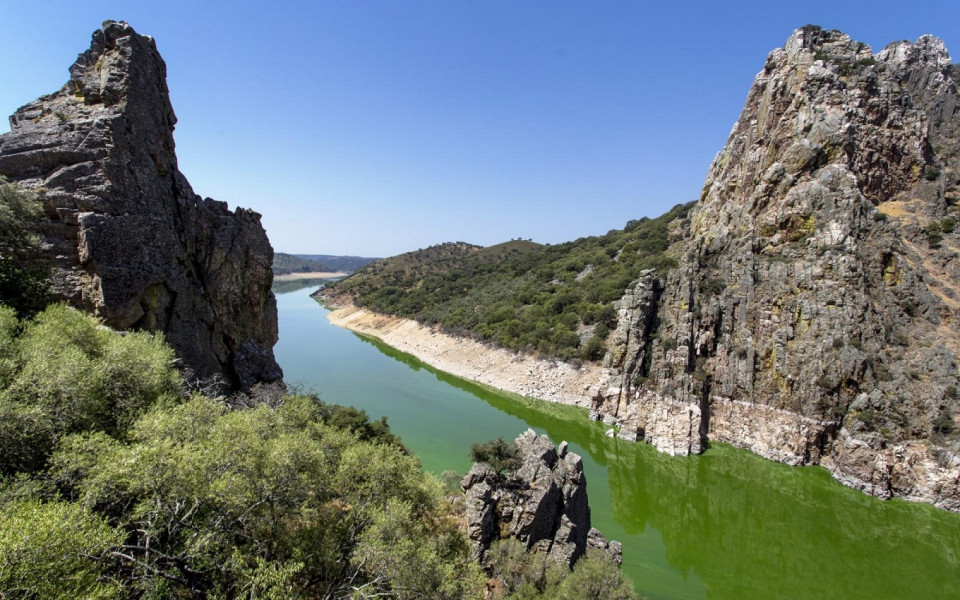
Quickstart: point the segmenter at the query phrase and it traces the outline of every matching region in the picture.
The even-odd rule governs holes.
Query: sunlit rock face
[[[104,319],[112,328],[162,331],[194,378],[220,377],[232,388],[248,388],[258,382],[279,381],[282,375],[271,350],[277,339],[276,300],[271,292],[273,251],[256,212],[240,208],[230,211],[225,203],[198,197],[178,169],[173,137],[176,118],[169,99],[165,65],[152,38],[137,34],[128,24],[108,21],[93,36],[91,46],[70,68],[70,79],[61,90],[23,106],[10,118],[11,132],[0,137],[0,174],[38,193],[50,218],[43,231],[45,251],[57,269],[57,291],[63,299]]]
[[[960,76],[941,41],[927,35],[914,42],[896,42],[878,53],[842,33],[809,26],[795,32],[782,48],[772,51],[750,90],[742,113],[708,174],[700,200],[686,221],[676,225],[678,268],[668,275],[646,274],[620,303],[620,320],[606,363],[623,371],[594,399],[592,416],[619,427],[620,437],[646,440],[664,451],[680,454],[700,451],[710,440],[728,442],[788,464],[823,464],[843,483],[882,497],[900,496],[960,511],[958,441],[958,353],[960,349],[960,239],[957,232],[960,112],[956,82]]]
[[[622,548],[620,542],[610,542],[596,529],[591,527],[586,480],[580,455],[567,451],[567,442],[562,442],[558,450],[546,435],[538,436],[531,428],[514,440],[519,451],[520,467],[505,474],[498,474],[487,463],[475,463],[461,483],[466,503],[465,517],[474,557],[482,561],[491,544],[499,539],[516,538],[533,551],[547,553],[559,562],[571,567],[591,548],[605,552],[619,564],[622,560]]]

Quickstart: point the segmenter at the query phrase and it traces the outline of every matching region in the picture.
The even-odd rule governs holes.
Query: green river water
[[[275,350],[287,382],[318,393],[325,401],[356,406],[374,417],[386,416],[392,429],[421,460],[424,468],[438,475],[445,470],[467,471],[469,444],[501,436],[511,440],[529,427],[559,443],[564,439],[583,459],[593,524],[608,537],[623,542],[623,568],[642,595],[651,598],[899,598],[960,598],[960,517],[931,507],[900,501],[883,502],[839,485],[820,467],[795,468],[768,461],[742,450],[715,443],[703,456],[671,457],[658,453],[648,446],[605,437],[602,425],[589,421],[581,410],[504,395],[428,367],[413,357],[328,323],[325,309],[309,297],[313,286],[278,294],[280,340]]]

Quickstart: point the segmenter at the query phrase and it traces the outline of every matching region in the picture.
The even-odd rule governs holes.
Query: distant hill
[[[326,262],[315,260],[307,259],[300,256],[277,252],[274,256],[273,269],[274,275],[281,275],[300,272],[334,272],[339,270]]]
[[[296,254],[295,256],[302,259],[313,261],[318,261],[331,267],[330,271],[335,271],[351,273],[380,258],[377,257],[342,256],[330,255]]]
[[[659,218],[630,221],[623,229],[562,244],[543,245],[519,239],[484,248],[461,242],[444,244],[373,262],[349,277],[325,288],[322,294],[337,303],[353,302],[357,305],[442,326],[449,330],[467,332],[507,348],[535,350],[564,359],[579,358],[596,361],[602,357],[609,330],[616,326],[617,314],[611,302],[619,299],[644,269],[655,268],[665,272],[677,262],[667,251],[671,241],[671,222],[684,219],[692,205],[679,205]]]

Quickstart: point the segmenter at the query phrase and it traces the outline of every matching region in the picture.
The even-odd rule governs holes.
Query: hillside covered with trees
[[[332,272],[337,269],[324,262],[317,260],[307,259],[294,255],[277,252],[274,254],[273,267],[274,275],[282,275],[300,272]]]
[[[393,314],[440,326],[452,332],[474,335],[510,349],[537,351],[564,359],[599,360],[603,354],[603,343],[617,319],[613,304],[645,269],[670,270],[677,262],[669,251],[673,238],[672,230],[681,226],[692,204],[678,205],[657,219],[644,218],[628,222],[624,229],[556,245],[542,245],[520,239],[485,248],[459,242],[444,244],[377,261],[339,282],[326,286],[320,293],[335,303],[351,302],[378,312]]]

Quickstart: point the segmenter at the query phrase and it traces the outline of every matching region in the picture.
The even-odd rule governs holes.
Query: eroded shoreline
[[[561,361],[533,357],[500,348],[491,347],[472,339],[453,336],[408,319],[376,313],[350,305],[332,310],[327,316],[331,324],[373,337],[442,371],[504,391],[541,400],[589,409],[591,398],[595,397],[608,378],[608,370],[595,365],[585,364],[578,369]]]
[[[274,282],[291,281],[313,279],[331,279],[340,277],[344,277],[349,274],[345,272],[296,272],[278,275],[274,275]]]

